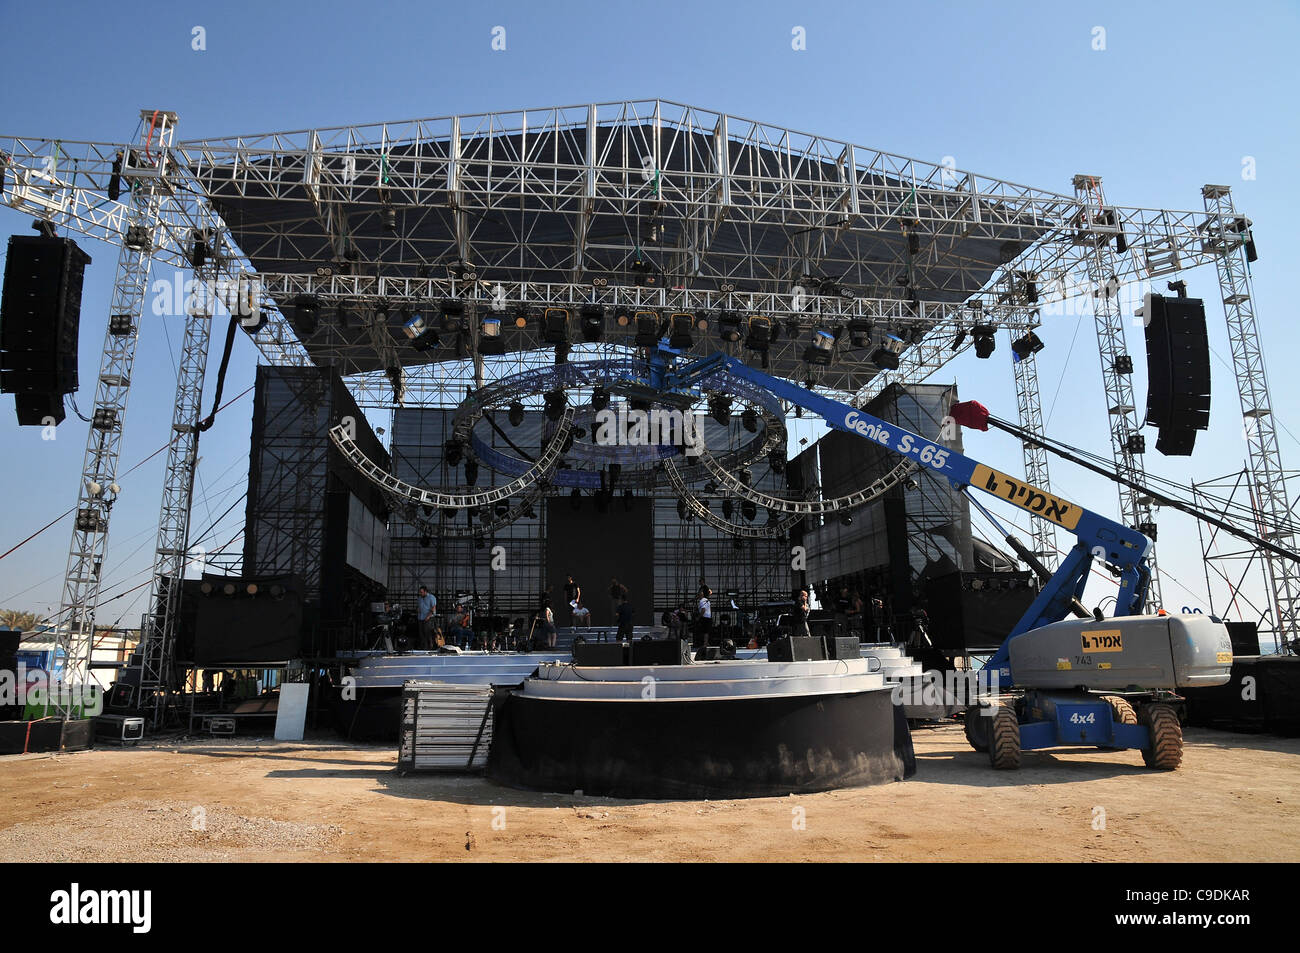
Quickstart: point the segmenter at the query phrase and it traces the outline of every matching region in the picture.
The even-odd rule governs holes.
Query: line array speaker
[[[1210,405],[1210,363],[1204,304],[1200,299],[1147,294],[1144,304],[1145,329],[1148,363],[1147,421],[1158,428],[1157,450],[1164,455],[1189,456],[1193,450],[1196,432],[1208,429]]]

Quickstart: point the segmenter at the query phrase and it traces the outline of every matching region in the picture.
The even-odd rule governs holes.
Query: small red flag
[[[950,409],[950,416],[961,426],[984,431],[988,431],[989,410],[977,401],[966,401],[953,404]]]

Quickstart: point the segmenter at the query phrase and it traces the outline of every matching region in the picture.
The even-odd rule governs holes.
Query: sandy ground
[[[0,760],[0,861],[274,860],[377,861],[484,860],[839,860],[852,861],[988,860],[1299,861],[1300,740],[1189,729],[1183,768],[1171,774],[1148,771],[1137,751],[1027,753],[1020,772],[995,772],[965,744],[960,727],[917,729],[918,773],[908,782],[793,797],[711,802],[634,801],[513,791],[478,777],[396,774],[393,749],[344,745],[329,738],[298,744],[253,739],[189,741],[123,750],[108,748],[73,754],[11,757]]]

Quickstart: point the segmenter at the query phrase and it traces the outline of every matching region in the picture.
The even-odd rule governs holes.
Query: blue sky
[[[1270,362],[1274,409],[1281,423],[1300,434],[1300,382],[1288,370],[1299,339],[1288,275],[1300,254],[1295,159],[1300,153],[1300,74],[1294,62],[1300,15],[1294,3],[1211,4],[863,3],[481,3],[140,3],[115,6],[54,1],[43,4],[0,2],[0,134],[113,141],[130,139],[141,107],[174,109],[183,139],[495,110],[661,97],[937,162],[952,155],[958,167],[1063,193],[1079,171],[1103,175],[1108,200],[1118,204],[1198,210],[1204,182],[1231,184],[1238,207],[1253,218],[1261,258],[1255,265],[1256,302]],[[0,552],[73,506],[86,426],[71,414],[52,442],[15,423],[9,397],[0,402],[0,437],[8,464],[0,469]],[[1090,316],[1049,319],[1039,365],[1049,434],[1106,454],[1103,396]],[[1239,470],[1246,454],[1215,274],[1202,269],[1185,274],[1191,293],[1207,298],[1214,376],[1213,423],[1190,460],[1147,455],[1150,470],[1186,482]],[[164,444],[170,419],[178,328],[146,318],[125,433],[123,471]],[[161,455],[126,478],[114,517],[104,581],[142,582],[151,558],[162,476]],[[252,400],[245,396],[204,436],[194,525],[201,531],[244,490]],[[0,562],[0,607],[57,609],[71,518]],[[1204,606],[1204,577],[1194,522],[1165,511],[1158,545],[1162,568],[1191,592],[1166,581],[1166,604]],[[117,257],[113,248],[85,241],[94,261],[85,281],[80,361],[82,382],[94,380]],[[1011,370],[1004,339],[991,361],[965,356],[941,375],[1003,417],[1015,418]],[[1056,491],[1103,513],[1116,510],[1115,487],[1064,463],[1052,463]],[[1020,447],[1002,434],[966,434],[968,454],[1014,472],[1020,466]],[[226,387],[227,398],[251,386],[257,354],[241,335]],[[104,605],[99,622],[138,622],[142,592]],[[0,233],[28,233],[30,218],[0,209]],[[241,504],[212,533],[219,544],[239,529]],[[1283,461],[1300,464],[1300,444],[1282,432]],[[494,26],[506,27],[506,51],[490,49]],[[192,27],[205,27],[207,50],[191,49]],[[793,28],[805,29],[806,50],[791,50]],[[1242,180],[1244,156],[1254,156],[1257,178]],[[94,397],[88,382],[77,397],[84,413]],[[1105,50],[1093,50],[1094,27],[1105,29]],[[1132,335],[1129,349],[1142,354],[1140,334]]]

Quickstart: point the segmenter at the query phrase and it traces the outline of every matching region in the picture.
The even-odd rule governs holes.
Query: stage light
[[[510,403],[507,414],[510,423],[512,427],[517,427],[521,425],[525,417],[525,409],[523,404],[518,399]]]
[[[736,343],[742,338],[741,317],[734,312],[720,311],[717,315],[718,330],[720,339],[727,343]]]
[[[463,331],[467,328],[464,316],[464,304],[460,301],[450,299],[440,302],[440,317],[442,330],[451,333]]]
[[[870,359],[872,363],[882,370],[897,370],[900,364],[898,354],[890,348],[884,347],[879,347],[872,354]]]
[[[597,305],[585,305],[580,309],[581,325],[581,333],[585,342],[597,342],[603,338],[605,327],[605,313],[604,308]]]
[[[200,586],[200,591],[205,595],[211,595],[214,591],[215,588],[211,582],[205,579]]]
[[[864,319],[851,319],[848,326],[851,348],[865,348],[870,347],[872,340],[873,321]]]
[[[309,337],[316,332],[319,307],[319,299],[312,295],[302,294],[294,298],[295,319],[294,323],[295,329],[301,337]]]
[[[647,261],[639,258],[633,262],[631,267],[634,283],[638,287],[655,286],[659,283],[653,265]]]
[[[908,332],[907,340],[910,344],[915,345],[921,343],[925,336],[926,332],[925,328],[918,326],[913,326]]]
[[[464,473],[465,472],[466,486],[472,486],[476,484],[479,471],[479,466],[477,460],[471,457],[465,461]]]
[[[249,582],[245,587],[246,594],[250,596],[254,596],[258,593],[259,589],[256,583]]]
[[[745,341],[745,346],[750,349],[758,351],[766,351],[774,338],[772,320],[765,316],[754,315],[749,317],[747,324],[747,335]]]
[[[853,524],[853,518],[851,514],[847,512],[841,514],[839,519],[842,525],[849,526]]]
[[[413,349],[423,352],[437,346],[439,342],[437,331],[429,327],[423,314],[418,312],[414,314],[404,307],[401,312],[403,332],[408,338]]]
[[[676,508],[680,520],[684,521],[688,519],[689,510],[688,512],[687,505],[684,499],[678,499]]]
[[[117,201],[121,193],[121,179],[123,168],[123,153],[118,150],[112,163],[107,195],[110,201]],[[5,163],[4,159],[0,156],[0,192],[3,192],[3,180],[2,176]]]
[[[747,407],[742,413],[741,418],[742,425],[747,432],[753,433],[757,431],[758,416],[755,410],[751,407]]]
[[[548,420],[557,421],[562,417],[567,404],[564,391],[558,388],[544,394],[544,412]]]
[[[542,337],[544,344],[565,345],[569,343],[569,326],[570,314],[567,309],[557,308],[548,308],[544,311]]]
[[[1012,349],[1019,361],[1041,351],[1045,346],[1041,340],[1034,332],[1030,331],[1012,343]]]
[[[768,458],[770,467],[773,472],[779,474],[784,472],[787,461],[785,455],[785,451],[779,447],[770,450]]]
[[[728,498],[723,500],[721,507],[723,517],[728,520],[732,520],[734,512],[734,505],[732,500]]]
[[[991,325],[979,325],[971,329],[971,335],[974,341],[974,348],[977,358],[988,359],[996,349],[995,327]]]
[[[591,399],[591,406],[594,411],[598,412],[607,408],[610,403],[610,394],[604,387],[598,385],[593,389]]]
[[[757,516],[757,505],[751,500],[745,499],[741,501],[740,509],[742,518],[747,522],[753,522]]]
[[[527,309],[520,307],[516,313],[513,322],[516,329],[523,330],[527,328],[529,321],[529,317]]]
[[[670,318],[671,324],[671,332],[669,340],[670,347],[679,350],[688,350],[694,345],[694,335],[695,325],[694,316],[688,313],[673,313]]]
[[[503,517],[509,513],[509,504],[505,501],[499,501],[495,504],[493,512],[496,517]]]
[[[480,354],[488,356],[500,356],[505,354],[505,343],[501,336],[502,325],[500,319],[495,317],[487,317],[481,320],[478,348]]]
[[[386,205],[381,208],[381,222],[384,228],[392,232],[397,232],[396,210],[390,205]]]
[[[720,394],[713,394],[708,397],[709,416],[723,426],[729,427],[731,416],[732,403],[731,398]]]
[[[225,583],[222,588],[223,593],[227,596],[231,596],[235,595],[236,587],[233,583]]]
[[[813,329],[809,345],[805,350],[803,358],[806,363],[817,366],[829,366],[832,362],[834,356],[835,338],[831,333],[823,329]]]
[[[658,314],[652,311],[637,311],[635,316],[636,324],[635,345],[642,347],[655,347],[661,338],[660,327],[660,320]]]
[[[444,447],[445,451],[445,462],[450,467],[455,467],[459,465],[463,458],[463,446],[459,440],[451,439],[446,442]]]
[[[632,318],[628,309],[619,307],[615,312],[615,321],[618,326],[622,328],[626,328],[631,324]]]

